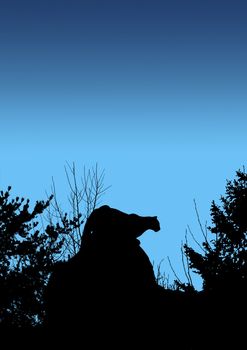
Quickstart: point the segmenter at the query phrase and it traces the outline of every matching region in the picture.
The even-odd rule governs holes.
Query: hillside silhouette
[[[0,255],[1,259],[0,272],[0,331],[8,329],[38,329],[47,332],[57,340],[62,339],[61,334],[76,336],[80,335],[82,344],[90,343],[92,347],[100,340],[105,345],[117,338],[122,345],[138,344],[152,341],[153,348],[162,345],[168,349],[212,349],[245,348],[247,278],[247,175],[244,171],[237,171],[235,180],[226,182],[226,196],[221,196],[219,205],[213,201],[211,207],[212,226],[207,227],[203,235],[204,240],[200,246],[201,251],[197,251],[186,242],[184,252],[188,260],[188,268],[199,274],[203,281],[203,289],[199,292],[189,283],[176,282],[172,289],[159,285],[148,256],[141,246],[138,238],[148,230],[157,232],[161,229],[157,216],[143,216],[125,213],[117,209],[105,205],[93,210],[85,223],[78,253],[64,260],[57,258],[63,253],[64,236],[71,233],[83,223],[79,216],[69,219],[66,213],[62,217],[62,224],[49,224],[38,230],[38,218],[50,205],[52,197],[45,201],[37,201],[32,211],[29,201],[18,197],[10,199],[11,188],[0,192]]]
[[[136,340],[140,337],[155,340],[155,334],[160,332],[167,335],[166,343],[171,345],[175,341],[176,345],[187,349],[186,334],[188,330],[183,315],[190,315],[190,328],[195,315],[192,316],[191,309],[194,302],[198,308],[201,299],[179,291],[166,290],[157,284],[152,265],[147,255],[141,247],[138,238],[147,230],[160,231],[160,225],[157,217],[144,217],[134,214],[127,214],[105,205],[92,212],[85,225],[81,247],[78,253],[66,262],[57,265],[49,280],[47,291],[47,328],[53,330],[74,332],[78,331],[85,337],[92,333],[108,335],[108,340],[117,335],[121,338]],[[179,331],[180,337],[175,339],[177,333]]]

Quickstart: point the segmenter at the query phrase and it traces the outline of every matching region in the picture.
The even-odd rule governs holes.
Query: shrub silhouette
[[[57,254],[60,253],[63,242],[60,236],[64,229],[57,225],[48,225],[40,229],[39,224],[40,216],[51,203],[52,197],[45,201],[37,201],[33,209],[30,211],[30,200],[17,197],[13,199],[10,198],[11,187],[8,187],[7,191],[0,191],[0,313],[0,328],[7,327],[30,327],[41,325],[43,321],[45,312],[44,301],[44,292],[46,284]]]

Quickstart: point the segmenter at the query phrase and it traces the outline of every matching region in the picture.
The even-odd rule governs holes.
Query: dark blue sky
[[[53,0],[32,1],[0,0],[0,82],[1,158],[0,181],[1,187],[11,184],[18,191],[34,199],[42,198],[54,175],[64,196],[63,169],[64,161],[76,161],[78,167],[94,165],[96,161],[106,172],[106,182],[113,185],[105,197],[106,202],[121,209],[146,215],[159,214],[163,230],[155,237],[147,232],[142,243],[152,259],[158,262],[169,254],[180,272],[180,245],[187,224],[196,224],[193,208],[193,198],[197,199],[201,207],[203,219],[208,219],[210,200],[217,199],[224,191],[225,179],[234,177],[234,171],[246,164],[247,98],[247,2],[242,0],[223,1],[151,0],[147,1]]]

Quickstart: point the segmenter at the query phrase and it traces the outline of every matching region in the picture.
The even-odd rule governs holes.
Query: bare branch
[[[204,253],[205,251],[204,247],[198,242],[198,241],[195,237],[189,225],[187,225],[186,233],[186,237],[187,237],[187,228],[193,240]],[[186,242],[188,241],[187,238],[186,238]]]
[[[188,257],[184,252],[183,246],[183,242],[182,241],[181,247],[181,251],[182,261],[184,272],[188,281],[189,285],[193,286],[193,282],[190,271],[189,261]],[[185,242],[188,247],[187,231],[186,229],[185,240]],[[186,266],[185,263],[184,258],[186,258]]]
[[[172,265],[169,257],[167,257],[170,267],[177,280],[181,285],[182,283],[182,282],[178,276],[177,275]]]
[[[98,206],[103,195],[111,186],[105,187],[104,184],[105,173],[103,169],[100,173],[97,162],[94,167],[87,169],[84,165],[83,174],[80,178],[81,181],[78,182],[78,178],[75,163],[70,164],[67,161],[64,167],[69,193],[67,197],[70,210],[66,217],[58,202],[56,188],[54,178],[52,178],[52,188],[53,200],[48,212],[48,219],[49,223],[53,223],[55,219],[57,223],[61,223],[65,228],[68,223],[64,221],[65,218],[74,224],[74,229],[66,233],[64,245],[64,255],[73,255],[79,251],[83,232],[82,228],[82,224],[90,215],[93,210]]]
[[[200,217],[199,213],[195,199],[192,201],[194,202],[194,206],[197,218],[198,223],[203,236],[206,241],[207,241],[207,235],[203,228]]]

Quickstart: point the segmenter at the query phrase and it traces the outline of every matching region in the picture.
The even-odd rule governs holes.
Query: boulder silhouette
[[[147,323],[156,307],[155,303],[160,289],[157,285],[152,265],[147,255],[141,247],[138,238],[148,229],[156,232],[160,230],[160,225],[156,216],[141,216],[134,214],[128,214],[105,205],[92,212],[85,225],[80,250],[75,256],[67,261],[57,265],[50,277],[47,289],[47,324],[49,328],[66,329],[79,329],[85,333],[91,328],[96,329],[113,329],[113,327],[120,329],[126,328],[130,330]]]

